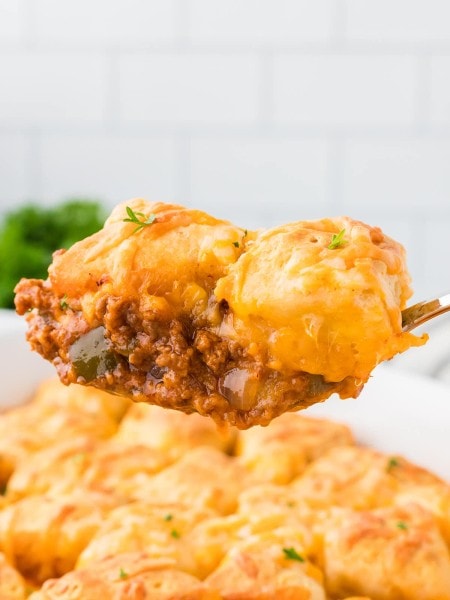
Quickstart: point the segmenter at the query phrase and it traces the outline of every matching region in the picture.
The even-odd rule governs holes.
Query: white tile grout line
[[[42,177],[41,134],[39,130],[35,128],[31,128],[28,132],[27,138],[28,142],[28,149],[26,159],[27,185],[28,193],[29,197],[23,200],[27,201],[34,201],[42,197]]]
[[[0,51],[28,51],[81,52],[103,52],[111,48],[120,49],[120,53],[181,53],[188,52],[194,54],[238,54],[252,52],[263,52],[269,50],[279,54],[320,55],[374,55],[385,56],[411,54],[428,56],[433,55],[450,55],[450,42],[434,41],[410,41],[391,42],[361,41],[349,40],[339,33],[341,27],[339,14],[335,18],[338,24],[328,40],[321,41],[277,42],[194,42],[189,39],[187,31],[182,19],[176,27],[179,31],[174,39],[161,42],[123,42],[69,41],[44,41],[35,39],[34,11],[32,7],[25,21],[26,40],[22,41],[0,41]],[[33,7],[32,0],[26,1]]]
[[[347,44],[346,36],[347,24],[347,8],[344,0],[334,0],[333,5],[333,10],[331,26],[331,44],[335,51],[339,52],[345,48]]]
[[[24,0],[22,7],[24,13],[22,14],[24,34],[23,46],[26,50],[30,51],[34,51],[37,45],[36,32],[36,8],[34,0]],[[2,46],[0,46],[0,51],[2,50]]]
[[[450,141],[450,123],[435,124],[430,122],[419,128],[417,123],[410,125],[379,125],[375,124],[349,125],[313,125],[309,126],[295,123],[282,124],[258,121],[253,123],[244,124],[226,123],[205,123],[198,121],[188,121],[184,123],[162,122],[126,122],[119,119],[114,124],[114,134],[141,137],[171,136],[182,135],[228,139],[239,137],[254,139],[261,138],[278,139],[326,139],[338,136],[357,140],[380,141],[384,139],[404,141],[417,139],[433,141]],[[50,135],[101,135],[110,131],[113,127],[107,127],[104,120],[87,123],[83,121],[71,123],[46,121],[36,119],[35,128]],[[31,125],[10,122],[0,119],[0,134],[27,134]],[[112,107],[107,110],[114,116],[114,111]]]
[[[105,129],[112,133],[117,133],[120,128],[120,87],[119,64],[119,53],[117,49],[111,49],[106,53],[107,67],[107,85],[105,101]]]
[[[431,110],[431,56],[419,56],[417,59],[417,64],[416,68],[417,72],[416,83],[416,89],[414,94],[415,104],[415,118],[417,126],[417,132],[424,136],[429,129]]]
[[[176,149],[176,185],[175,190],[176,198],[173,200],[181,204],[188,204],[192,201],[191,194],[191,140],[189,135],[181,135],[177,137],[175,142],[177,146]]]
[[[181,51],[182,50],[190,46],[189,33],[189,4],[188,0],[173,0],[176,8],[174,9],[175,19],[174,27],[175,33],[174,46],[178,47]]]
[[[258,54],[259,58],[259,77],[258,100],[258,123],[260,130],[263,131],[268,129],[273,121],[274,107],[274,91],[273,68],[273,53],[271,50],[267,50]]]
[[[344,192],[344,183],[343,179],[344,175],[345,151],[345,139],[341,136],[334,136],[329,142],[327,157],[327,191],[328,203],[330,214],[336,215],[341,209]]]

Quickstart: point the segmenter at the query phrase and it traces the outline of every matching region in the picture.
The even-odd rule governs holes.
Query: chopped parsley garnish
[[[292,547],[288,547],[290,548],[283,548],[284,557],[291,560],[295,560],[299,562],[305,562],[305,559]]]
[[[69,305],[67,301],[67,294],[64,294],[63,298],[60,301],[60,308],[63,310],[67,310],[65,309],[69,308]]]
[[[143,228],[152,224],[156,221],[156,215],[152,213],[147,217],[144,213],[136,211],[136,212],[130,207],[126,205],[126,211],[129,216],[122,221],[127,222],[135,223],[137,226],[133,233],[135,233]]]
[[[169,513],[164,516],[164,520],[168,522],[172,520],[173,519],[173,515]]]
[[[345,229],[342,229],[338,234],[334,234],[333,233],[331,242],[328,246],[328,249],[334,249],[338,248],[344,244],[345,242],[344,237],[345,233]]]
[[[397,458],[395,457],[391,457],[388,461],[386,466],[386,470],[388,473],[392,471],[392,470],[400,465],[400,464]]]
[[[233,246],[236,246],[234,247],[239,248],[240,245],[238,241],[234,241],[236,242],[233,242]]]
[[[181,537],[181,536],[178,530],[174,529],[173,529],[170,534],[173,538],[178,539]]]
[[[128,573],[122,568],[120,568],[119,573],[119,578],[122,579],[126,579],[128,577]]]
[[[398,528],[402,530],[406,530],[408,529],[408,525],[403,521],[398,521],[396,524],[397,528]]]

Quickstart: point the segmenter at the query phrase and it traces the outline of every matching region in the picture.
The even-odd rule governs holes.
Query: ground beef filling
[[[168,408],[207,415],[220,423],[226,422],[243,429],[256,424],[266,425],[275,417],[287,411],[305,407],[329,396],[332,390],[347,395],[355,395],[354,381],[348,379],[338,383],[328,383],[320,376],[301,372],[283,373],[267,368],[263,362],[249,355],[244,347],[213,332],[206,319],[183,317],[164,319],[156,313],[141,314],[138,303],[107,295],[95,308],[94,322],[89,325],[76,301],[67,302],[55,297],[48,281],[34,280],[23,280],[16,289],[16,306],[19,314],[26,314],[29,325],[27,336],[32,348],[54,364],[64,384],[75,383],[87,384],[129,397],[136,401],[148,402]],[[229,308],[225,305],[217,305],[217,309],[224,315]]]

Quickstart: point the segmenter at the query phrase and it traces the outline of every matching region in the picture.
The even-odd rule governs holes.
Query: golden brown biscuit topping
[[[342,398],[357,396],[376,364],[425,341],[401,330],[401,311],[411,293],[403,247],[377,229],[346,217],[293,223],[264,231],[248,231],[198,211],[175,205],[134,200],[116,207],[101,231],[65,250],[55,253],[48,280],[21,280],[16,289],[16,308],[29,322],[28,338],[33,348],[54,364],[62,381],[88,384],[142,401],[188,412],[196,412],[242,428],[267,423],[281,413],[306,407],[337,392]]]

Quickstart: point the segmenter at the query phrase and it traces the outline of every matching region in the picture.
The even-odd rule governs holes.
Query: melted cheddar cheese
[[[265,425],[276,416],[323,400],[336,391],[342,398],[357,396],[377,364],[412,346],[422,345],[426,340],[402,331],[401,312],[412,292],[403,247],[376,228],[346,217],[297,222],[261,231],[247,231],[199,211],[179,206],[137,199],[116,207],[100,232],[55,255],[47,281],[22,280],[17,287],[16,306],[30,324],[28,338],[35,349],[54,363],[63,382],[84,383],[152,404],[205,415],[244,428],[257,424]],[[129,222],[130,210],[143,225]]]

